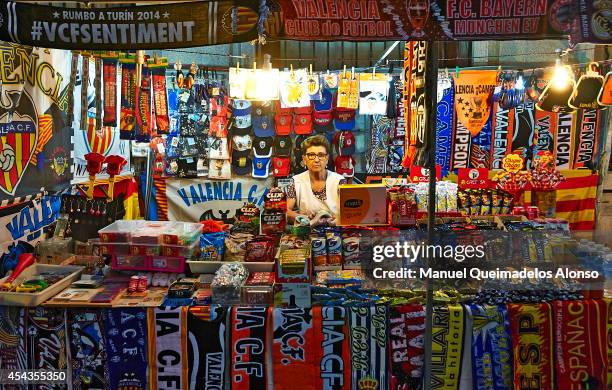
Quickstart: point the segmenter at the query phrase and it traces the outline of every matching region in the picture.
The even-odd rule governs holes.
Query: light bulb
[[[567,69],[564,66],[558,65],[555,68],[553,76],[551,80],[551,84],[554,89],[561,90],[567,88],[570,80],[570,76]]]

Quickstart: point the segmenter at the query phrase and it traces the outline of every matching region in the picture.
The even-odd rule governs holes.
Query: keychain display
[[[98,236],[98,231],[115,221],[123,218],[125,214],[125,210],[123,204],[123,195],[109,202],[106,198],[97,198],[89,199],[86,197],[78,195],[62,195],[60,215],[68,220],[67,228],[65,233],[66,237],[71,237],[78,241],[86,242],[87,240]]]

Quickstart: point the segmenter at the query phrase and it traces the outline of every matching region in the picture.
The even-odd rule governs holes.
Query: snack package
[[[342,236],[339,230],[335,229],[329,229],[326,231],[327,249],[327,263],[328,269],[342,269]]]
[[[314,269],[319,270],[326,269],[328,263],[327,244],[326,235],[322,232],[318,232],[311,235],[311,241],[312,257],[314,264]]]
[[[503,197],[499,190],[495,189],[491,191],[491,214],[493,215],[497,215],[501,214],[503,202]]]
[[[225,232],[217,232],[213,233],[205,233],[200,236],[200,255],[199,259],[205,261],[221,261],[223,258],[225,243]]]
[[[275,253],[275,241],[273,237],[263,235],[261,236],[257,236],[251,241],[247,242],[246,246],[245,261],[248,262],[273,262]]]
[[[470,207],[471,205],[469,193],[465,190],[460,190],[457,192],[458,206],[458,210],[462,215],[467,216],[465,215],[470,215]]]
[[[470,190],[469,194],[470,202],[470,210],[469,215],[480,215],[480,210],[482,202],[482,198],[480,194],[480,190]]]
[[[227,261],[241,262],[245,260],[246,250],[246,246],[248,242],[252,240],[254,236],[248,233],[233,233],[225,238],[225,251],[224,260]]]
[[[267,235],[280,234],[285,232],[286,226],[286,214],[284,211],[277,209],[266,209],[262,211],[260,220],[261,222],[261,228],[262,234]]]
[[[455,183],[447,182],[446,203],[447,201],[447,211],[451,212],[455,212],[458,211],[457,198],[458,185]]]
[[[440,182],[438,186],[436,188],[436,209],[434,209],[438,212],[446,212],[447,210],[447,197],[448,191],[447,186],[443,183],[445,182]]]
[[[342,233],[342,245],[343,267],[345,269],[361,269],[361,265],[360,256],[361,253],[360,248],[360,244],[362,236],[360,231],[357,229],[345,229]]]
[[[266,193],[264,203],[264,209],[269,210],[280,210],[285,211],[287,210],[286,195],[282,189],[278,187],[272,188]]]
[[[236,210],[232,232],[237,232],[255,234],[259,234],[260,226],[260,209],[253,203],[245,203],[240,209]]]
[[[512,197],[510,194],[504,192],[503,195],[503,201],[501,209],[501,214],[510,214],[511,211],[513,206]]]
[[[487,190],[483,190],[482,193],[481,197],[482,201],[480,211],[480,215],[490,215],[491,213],[491,196],[489,191]]]
[[[249,276],[248,270],[242,264],[235,262],[223,264],[216,272],[212,282],[211,283],[211,287],[213,294],[213,302],[220,304],[236,304],[240,302],[240,298],[241,288]]]

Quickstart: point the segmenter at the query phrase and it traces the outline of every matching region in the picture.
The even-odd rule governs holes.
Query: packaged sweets
[[[200,235],[200,255],[199,259],[206,261],[221,261],[223,258],[224,249],[225,245],[225,232],[216,232],[214,233],[208,233]]]
[[[314,270],[326,269],[328,261],[327,246],[327,241],[325,233],[321,232],[316,233],[311,235],[311,241],[312,257],[314,264]]]
[[[248,270],[242,264],[235,262],[223,264],[216,272],[211,284],[211,288],[213,293],[213,302],[221,304],[235,304],[240,302],[240,298],[241,288],[249,276]]]
[[[492,190],[491,193],[491,214],[493,215],[497,215],[502,214],[503,196],[500,192],[499,190]]]
[[[253,239],[253,235],[246,233],[233,233],[226,237],[225,242],[225,250],[224,261],[237,261],[241,262],[245,260],[246,251],[246,247],[247,243]]]
[[[458,211],[463,215],[470,215],[470,208],[471,204],[469,194],[465,191],[467,190],[459,190],[457,194],[458,204]]]
[[[340,269],[342,266],[342,236],[339,230],[335,229],[330,229],[326,231],[327,247],[327,262],[328,268],[335,268]]]
[[[490,215],[491,213],[491,201],[490,192],[486,190],[485,190],[481,192],[481,203],[480,214],[478,215]]]
[[[512,196],[509,194],[504,192],[503,195],[503,199],[501,211],[501,214],[510,214],[513,204],[512,200]]]
[[[261,235],[253,238],[253,240],[248,241],[246,245],[245,262],[273,262],[275,253],[275,242],[274,238],[269,236]]]
[[[280,234],[284,232],[286,228],[286,212],[278,209],[266,209],[262,211],[260,219],[261,221],[261,228],[262,234],[267,235]]]
[[[469,215],[480,215],[480,211],[482,199],[481,200],[480,191],[478,190],[470,190],[469,194],[470,200],[470,211]]]
[[[271,189],[265,194],[264,209],[269,210],[274,210],[272,209],[278,210],[287,211],[286,195],[284,191],[280,188],[276,187]]]
[[[342,245],[343,267],[345,269],[361,269],[361,265],[360,256],[361,252],[360,247],[362,236],[361,232],[357,229],[345,229],[342,233]]]

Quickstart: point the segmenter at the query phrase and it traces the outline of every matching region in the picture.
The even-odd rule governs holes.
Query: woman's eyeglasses
[[[329,155],[326,153],[307,153],[306,156],[309,159],[307,160],[313,161],[317,158],[320,160],[326,159],[325,158]]]

